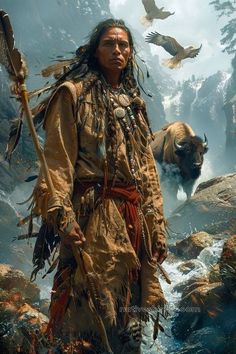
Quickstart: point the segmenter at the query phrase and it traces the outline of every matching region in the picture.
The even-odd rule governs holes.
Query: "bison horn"
[[[177,142],[175,138],[174,141],[174,145],[177,151],[178,150],[181,151],[179,150],[184,150],[184,146],[178,143]]]
[[[204,133],[204,138],[203,147],[206,148],[208,147],[208,140],[205,134]]]

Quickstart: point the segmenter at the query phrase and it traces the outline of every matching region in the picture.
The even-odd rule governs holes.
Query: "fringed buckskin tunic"
[[[151,258],[158,242],[165,242],[165,221],[163,216],[162,199],[158,176],[152,152],[149,145],[149,130],[140,107],[132,107],[137,127],[127,139],[128,135],[118,118],[113,115],[113,109],[108,90],[101,81],[97,80],[86,92],[82,82],[64,82],[50,98],[45,117],[45,155],[59,202],[55,206],[48,193],[44,178],[40,175],[34,191],[34,203],[33,214],[42,216],[44,223],[56,223],[63,242],[63,232],[69,231],[71,223],[75,220],[79,223],[86,239],[82,247],[81,262],[76,258],[76,263],[72,250],[61,242],[58,269],[55,277],[52,295],[49,328],[52,332],[72,338],[86,338],[90,335],[99,336],[101,332],[93,309],[100,316],[106,329],[118,326],[122,327],[130,314],[127,307],[134,303],[145,311],[154,307],[162,307],[166,302],[156,274],[156,267]],[[56,221],[50,216],[62,206],[63,210]],[[136,283],[139,287],[138,296],[132,293]],[[111,109],[105,110],[107,104]],[[115,100],[117,93],[113,93]],[[112,126],[108,125],[112,119]]]

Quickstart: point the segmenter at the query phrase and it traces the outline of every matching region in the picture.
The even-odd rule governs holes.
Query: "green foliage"
[[[236,1],[232,2],[233,1],[227,1],[213,0],[215,1],[211,1],[209,4],[214,6],[215,10],[219,12],[218,18],[219,17],[226,16],[228,17],[232,15],[236,10]]]
[[[223,52],[227,52],[229,54],[235,54],[236,52],[236,20],[235,16],[236,12],[236,2],[235,0],[231,1],[227,1],[215,0],[214,1],[210,1],[209,5],[213,5],[215,10],[219,13],[218,18],[223,17],[221,16],[228,17],[234,16],[233,18],[229,19],[228,23],[221,29],[222,39],[221,38],[221,43],[224,47]]]
[[[236,53],[236,18],[234,18],[230,20],[227,25],[226,25],[221,29],[221,33],[223,37],[221,40],[221,44],[225,45],[223,52],[227,52],[228,54],[232,54]]]

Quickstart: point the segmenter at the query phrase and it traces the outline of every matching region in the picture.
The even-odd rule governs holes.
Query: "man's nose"
[[[115,43],[114,46],[113,52],[116,53],[120,53],[120,51],[121,53],[120,48],[118,43]]]

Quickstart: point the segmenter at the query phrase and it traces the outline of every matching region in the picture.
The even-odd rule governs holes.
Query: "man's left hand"
[[[152,259],[156,264],[157,262],[161,264],[166,259],[167,255],[167,245],[165,240],[160,240],[162,241],[157,241],[153,250]]]

